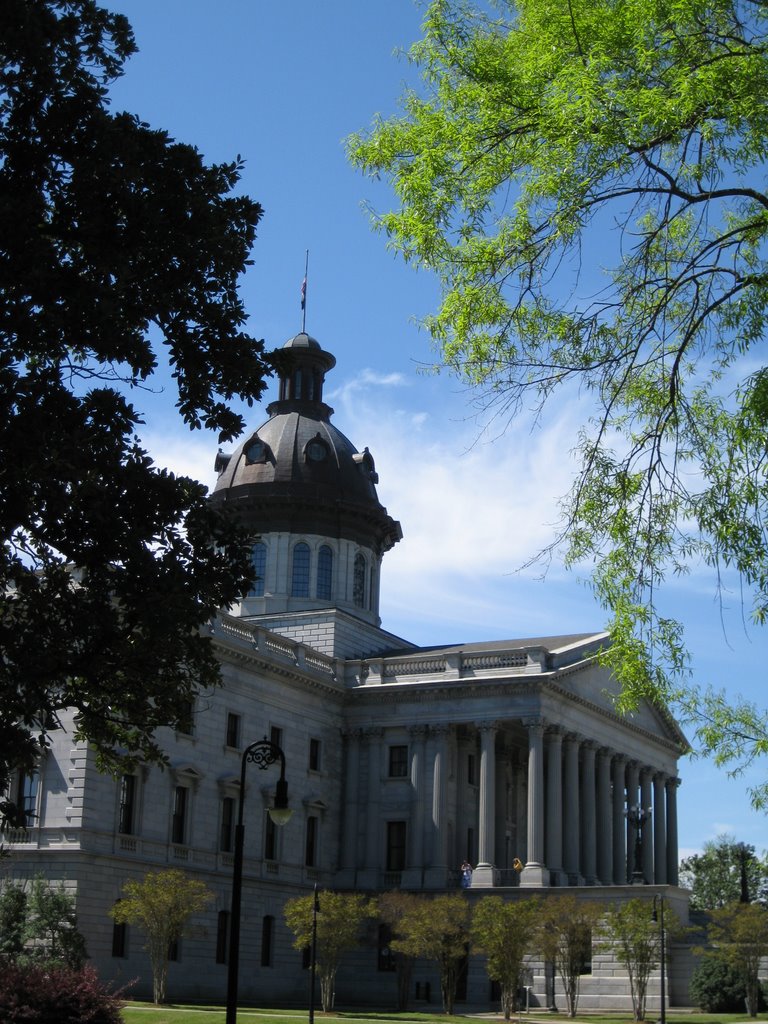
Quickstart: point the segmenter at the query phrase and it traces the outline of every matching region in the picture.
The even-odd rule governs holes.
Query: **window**
[[[264,859],[270,861],[277,861],[277,827],[268,813],[265,816],[264,845]]]
[[[216,958],[215,962],[218,964],[226,964],[228,961],[228,946],[230,923],[230,915],[228,911],[224,910],[218,912],[217,923],[216,954]]]
[[[273,959],[273,947],[274,917],[271,915],[264,915],[262,922],[261,959],[261,967],[271,967]]]
[[[224,797],[221,802],[221,813],[220,834],[219,849],[223,852],[232,852],[233,848],[233,837],[234,817],[235,801],[233,797]]]
[[[325,600],[330,600],[332,593],[332,583],[333,553],[331,548],[327,545],[322,545],[319,550],[318,554],[317,575],[317,584],[316,595],[318,599]]]
[[[309,598],[310,563],[310,549],[306,543],[302,542],[296,545],[293,550],[291,597]]]
[[[39,773],[35,770],[29,773],[19,773],[15,801],[18,810],[23,817],[25,826],[30,825],[37,816],[37,807],[39,784]]]
[[[255,577],[254,581],[249,592],[251,596],[262,597],[265,592],[265,580],[267,548],[265,543],[261,542],[257,542],[253,547],[252,556],[252,561]]]
[[[320,761],[321,741],[316,738],[310,738],[309,745],[309,760],[308,767],[310,771],[320,771],[321,759]]]
[[[171,839],[173,843],[182,844],[185,842],[186,832],[186,825],[188,798],[188,789],[184,786],[176,786],[174,792],[174,802],[172,820]]]
[[[133,774],[122,775],[120,783],[119,819],[118,828],[120,833],[128,835],[133,834],[135,825],[136,795],[136,778]]]
[[[306,830],[305,857],[305,865],[309,867],[316,866],[317,843],[318,835],[318,819],[315,815],[307,817]]]
[[[282,750],[282,740],[283,732],[282,728],[273,725],[270,729],[270,740],[272,744],[281,748]]]
[[[127,923],[114,921],[112,933],[112,952],[111,954],[113,958],[127,958],[127,931],[128,927]],[[121,901],[117,900],[115,906]]]
[[[405,869],[406,851],[406,821],[389,821],[387,827],[386,871],[401,871]]]
[[[389,777],[394,778],[403,778],[407,777],[408,771],[408,750],[407,745],[394,745],[389,747]]]
[[[168,962],[178,962],[180,958],[179,940],[174,939],[169,942],[167,956]]]
[[[240,730],[241,716],[231,712],[227,714],[226,731],[226,747],[238,748],[240,744]]]
[[[477,785],[476,764],[476,754],[468,754],[467,761],[467,781],[469,785]]]
[[[246,464],[262,463],[266,462],[267,449],[265,444],[256,435],[245,445],[244,452],[246,459]]]
[[[192,735],[194,727],[194,703],[192,699],[185,699],[180,702],[179,708],[179,712],[176,724],[176,731],[185,735]]]
[[[364,556],[359,553],[355,555],[353,571],[353,602],[356,607],[364,607],[366,595],[366,562]]]

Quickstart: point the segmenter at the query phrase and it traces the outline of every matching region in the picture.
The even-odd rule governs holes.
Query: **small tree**
[[[7,885],[0,895],[0,954],[6,961],[23,963],[42,962],[49,966],[57,963],[75,971],[82,969],[87,958],[85,941],[77,926],[74,896],[66,890],[62,882],[54,888],[44,879],[38,876],[28,888],[12,884]]]
[[[26,915],[27,895],[21,887],[13,884],[8,884],[0,892],[0,960],[13,962],[17,960],[24,948],[24,934]]]
[[[143,880],[125,882],[122,897],[109,912],[118,923],[137,924],[147,935],[146,949],[149,953],[153,972],[153,999],[156,1004],[164,1003],[166,999],[169,947],[181,937],[190,917],[204,909],[213,896],[202,881],[191,878],[179,870],[172,869],[147,873]]]
[[[660,961],[660,932],[658,924],[654,921],[650,901],[636,898],[620,905],[609,906],[606,918],[606,927],[609,939],[613,942],[617,960],[625,966],[628,973],[632,998],[634,1021],[641,1021],[645,1019],[647,988],[650,974]]]
[[[78,929],[74,896],[67,891],[62,882],[54,889],[43,879],[38,877],[32,883],[27,899],[24,937],[33,957],[47,961],[56,961],[74,970],[80,970],[88,957],[84,938]]]
[[[746,1010],[751,1017],[757,1017],[760,992],[759,970],[761,958],[768,957],[768,912],[763,906],[756,904],[734,903],[712,912],[712,919],[708,927],[709,948],[705,954],[727,963],[738,972],[744,983],[746,995]]]
[[[401,922],[406,913],[415,908],[420,897],[398,890],[393,890],[382,895],[378,901],[379,916],[382,924],[388,928],[390,936],[390,943],[397,981],[397,1010],[401,1012],[408,1009],[410,986],[414,957],[398,949],[392,947],[391,942],[401,937]]]
[[[435,897],[418,899],[403,916],[398,927],[399,937],[392,942],[393,948],[409,956],[420,957],[434,961],[439,969],[443,1010],[449,1014],[453,1014],[459,967],[467,952],[469,941],[470,908],[464,897],[457,893]]]
[[[366,919],[373,917],[376,913],[376,902],[358,894],[323,891],[318,894],[317,933],[316,957],[321,989],[321,1000],[323,1011],[328,1012],[333,1008],[335,991],[335,979],[343,954],[359,944],[361,927]],[[314,893],[287,901],[284,912],[286,923],[294,935],[294,949],[305,950],[312,942]]]
[[[512,1013],[517,1010],[517,994],[520,987],[524,956],[534,948],[540,910],[538,898],[508,902],[497,896],[483,897],[476,905],[472,916],[471,935],[475,949],[486,954],[489,979],[499,982],[501,989],[501,1004],[505,1020],[509,1020]]]
[[[593,933],[605,912],[601,904],[579,900],[572,896],[563,896],[545,900],[540,916],[538,939],[538,947],[544,958],[552,963],[563,984],[569,1016],[574,1017],[577,1011],[580,977],[591,960]]]

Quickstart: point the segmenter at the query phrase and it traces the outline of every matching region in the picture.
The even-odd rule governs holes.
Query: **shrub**
[[[731,965],[713,958],[705,958],[695,968],[692,974],[689,991],[692,1004],[698,1007],[705,1013],[743,1013],[745,1008],[746,988],[743,978]]]
[[[121,1024],[121,1001],[118,993],[113,993],[99,981],[96,971],[91,966],[76,971],[60,965],[25,964],[0,965],[0,1020],[5,1024],[98,1024]]]

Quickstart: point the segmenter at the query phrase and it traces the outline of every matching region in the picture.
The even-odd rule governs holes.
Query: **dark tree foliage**
[[[106,766],[115,765],[116,749],[142,757],[160,756],[152,734],[159,725],[176,723],[184,703],[197,689],[217,684],[218,670],[209,641],[197,631],[217,608],[228,605],[247,585],[250,574],[245,539],[233,524],[208,506],[203,485],[155,467],[136,437],[142,420],[130,398],[147,387],[159,365],[169,364],[178,391],[176,406],[190,428],[210,428],[223,440],[237,436],[244,423],[227,405],[235,397],[252,404],[264,389],[263,344],[243,331],[246,316],[236,287],[248,259],[262,209],[248,197],[233,195],[241,162],[207,166],[196,149],[149,127],[133,114],[110,111],[106,91],[136,47],[128,21],[88,0],[2,0],[0,15],[0,575],[0,794],[14,768],[31,767],[60,708],[75,708],[80,735],[93,742]]]

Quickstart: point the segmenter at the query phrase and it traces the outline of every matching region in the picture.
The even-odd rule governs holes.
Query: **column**
[[[666,862],[667,868],[667,883],[671,885],[678,885],[678,837],[676,792],[680,782],[680,778],[669,778],[666,782],[667,840]]]
[[[568,734],[565,738],[564,763],[564,869],[568,877],[568,885],[580,885],[583,881],[580,874],[580,823],[581,819],[579,801],[579,757],[580,737],[574,734]]]
[[[613,759],[612,765],[613,773],[613,813],[612,817],[613,833],[613,885],[625,885],[628,880],[628,870],[626,848],[625,791],[626,761],[622,755],[616,754]]]
[[[432,798],[428,824],[430,861],[430,866],[425,872],[425,887],[434,888],[446,888],[448,872],[447,861],[447,822],[446,818],[447,802],[446,788],[448,767],[447,762],[447,740],[451,727],[446,725],[430,726],[428,762],[431,766]]]
[[[381,762],[382,756],[381,751],[384,729],[377,727],[371,727],[363,731],[367,739],[368,755],[368,778],[367,801],[365,812],[367,825],[366,832],[365,869],[358,872],[358,883],[361,888],[377,888],[379,883],[379,873],[382,861],[382,854],[380,836],[380,799],[382,780]]]
[[[654,840],[654,823],[652,809],[652,787],[653,769],[646,767],[641,770],[641,807],[644,813],[642,832],[642,867],[643,877],[646,883],[652,883],[654,875],[653,866]]]
[[[661,772],[656,772],[653,777],[653,798],[655,823],[654,832],[654,870],[653,883],[658,884],[666,884],[667,878],[666,847],[666,822],[665,789],[666,775]]]
[[[528,766],[528,792],[527,825],[528,846],[526,863],[519,883],[524,887],[540,887],[549,885],[549,873],[543,862],[544,804],[544,752],[543,748],[544,720],[540,718],[523,719],[523,725],[527,728],[529,741]]]
[[[563,868],[562,799],[562,734],[558,728],[552,728],[547,731],[546,798],[546,863],[549,869],[552,884],[564,884]]]
[[[596,824],[597,838],[597,873],[600,884],[611,885],[613,878],[613,865],[612,861],[613,835],[611,791],[611,752],[605,748],[601,748],[598,752],[597,771],[597,820]]]
[[[597,877],[596,856],[596,799],[595,760],[596,748],[592,742],[587,742],[582,745],[582,783],[581,794],[582,860],[581,869],[586,885],[594,885]]]
[[[337,879],[339,886],[354,886],[357,863],[357,845],[360,816],[358,784],[360,767],[360,729],[349,729],[344,732],[345,752],[344,821],[341,878]]]
[[[481,722],[477,726],[480,736],[479,809],[478,862],[472,878],[472,887],[492,887],[495,881],[493,859],[495,844],[496,783],[495,740],[498,728],[496,723]]]
[[[411,787],[410,816],[408,827],[409,854],[406,868],[403,872],[401,885],[406,889],[420,889],[423,883],[424,857],[424,837],[426,812],[424,771],[426,739],[428,730],[427,725],[417,725],[409,728],[410,748],[410,783]]]

